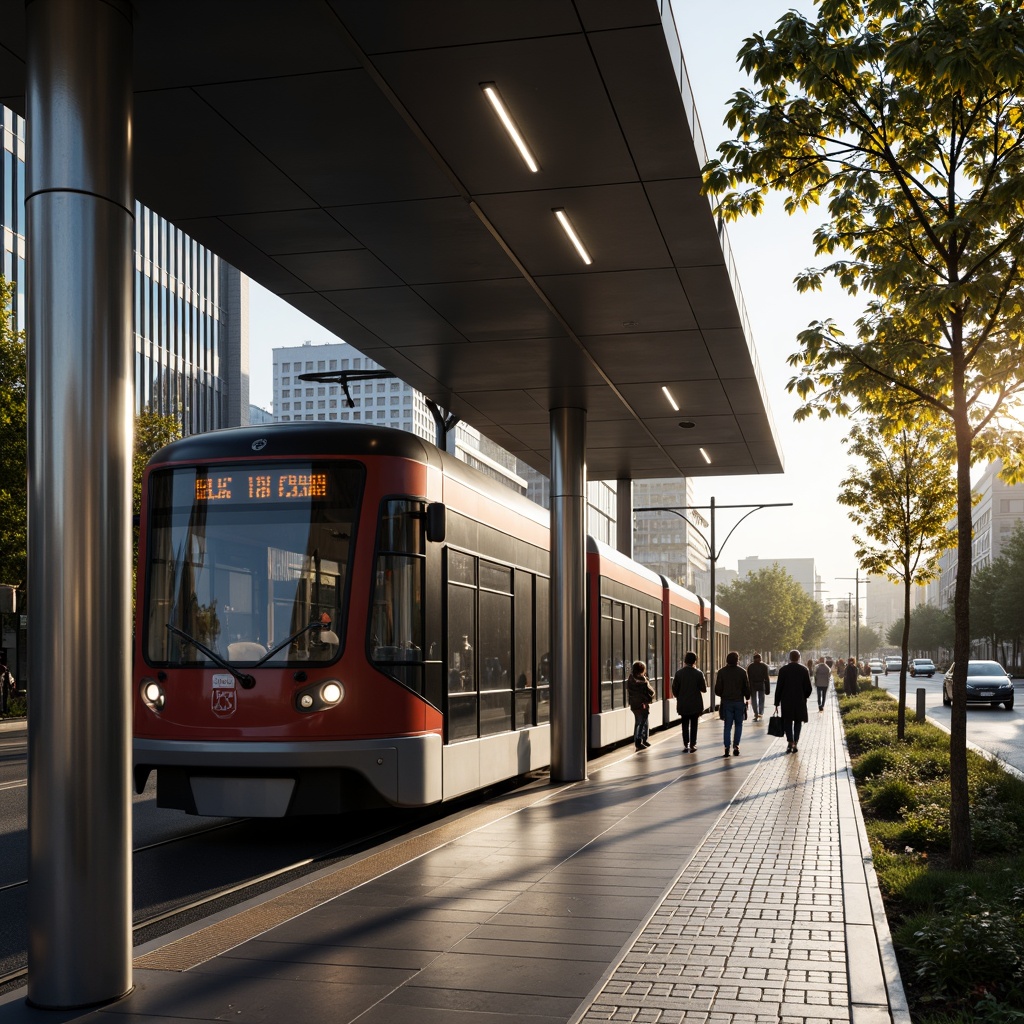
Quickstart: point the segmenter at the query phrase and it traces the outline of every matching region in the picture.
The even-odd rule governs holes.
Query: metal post
[[[551,764],[552,778],[560,783],[587,779],[586,629],[585,558],[585,464],[586,414],[583,409],[551,409],[551,589],[552,615]]]
[[[716,558],[717,554],[716,541],[715,498],[710,497],[710,598],[710,627],[709,648],[710,680],[711,684],[709,701],[712,712],[716,709],[714,686],[716,670],[715,649],[715,639],[716,617],[715,613],[716,591]]]
[[[131,331],[134,203],[131,179],[132,75],[132,9],[126,0],[35,0],[27,5],[27,188],[29,396],[29,659],[32,667],[28,770],[29,872],[28,901],[28,1000],[34,1006],[65,1009],[109,1002],[131,989],[130,581],[133,358]]]
[[[916,693],[916,721],[924,723],[926,716],[926,688],[917,688]]]

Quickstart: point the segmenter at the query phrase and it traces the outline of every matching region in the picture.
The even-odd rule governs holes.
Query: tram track
[[[384,822],[359,817],[367,828],[340,841],[333,842],[260,872],[191,896],[183,894],[165,901],[174,904],[139,917],[132,925],[133,945],[136,949],[180,929],[200,922],[292,882],[299,882],[306,876],[340,864],[351,857],[375,850],[418,830],[453,818],[496,795],[506,794],[520,787],[514,784],[505,784],[486,794],[476,794],[476,802],[469,799],[440,807],[392,813]],[[223,845],[217,849],[232,851],[236,847],[257,856],[261,851],[253,847],[250,830],[267,831],[266,819],[233,819],[209,827],[143,845],[133,850],[133,869],[137,875],[141,867],[134,858],[149,853],[168,853],[181,863],[189,859],[181,850],[221,835],[241,834],[241,843]],[[16,965],[0,973],[0,996],[24,983],[28,973],[27,950],[9,953],[5,959],[17,961]],[[27,879],[0,887],[0,899],[27,890]],[[326,828],[334,819],[314,819]]]

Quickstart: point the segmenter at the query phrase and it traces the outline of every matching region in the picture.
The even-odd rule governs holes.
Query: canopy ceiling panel
[[[543,472],[550,471],[549,410],[568,404],[587,410],[588,475],[609,478],[781,472],[782,461],[755,352],[720,235],[699,183],[704,148],[696,128],[681,53],[701,40],[678,38],[669,0],[288,0],[135,0],[134,174],[137,197],[257,281]],[[24,0],[0,0],[0,96],[24,113]],[[538,161],[530,171],[484,96],[485,83],[493,82]],[[592,262],[584,263],[554,216],[564,210]],[[668,405],[665,384],[681,408]]]

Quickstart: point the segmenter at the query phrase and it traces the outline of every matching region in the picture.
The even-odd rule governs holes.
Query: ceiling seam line
[[[334,15],[349,47],[374,83],[435,161],[483,225],[503,250],[543,304],[562,327],[568,337],[584,355],[632,418],[680,475],[687,475],[643,421],[596,361],[593,356],[558,311],[548,296],[530,274],[483,212],[473,196],[430,140],[366,53],[360,47],[336,9]]]

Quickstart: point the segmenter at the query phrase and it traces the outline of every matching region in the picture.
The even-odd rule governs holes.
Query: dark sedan
[[[1007,710],[1012,710],[1014,703],[1014,685],[1004,669],[994,661],[972,660],[968,662],[967,695],[967,703],[986,703],[996,708],[1001,702]],[[952,693],[953,665],[951,665],[943,680],[943,703],[947,706],[952,705]]]

